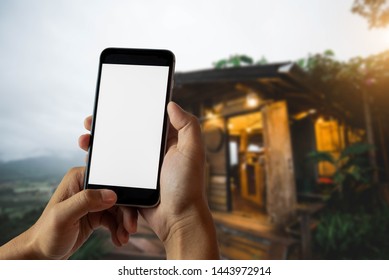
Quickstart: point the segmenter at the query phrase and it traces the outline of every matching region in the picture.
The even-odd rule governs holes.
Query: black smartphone
[[[100,58],[95,101],[92,121],[91,136],[85,179],[85,189],[110,189],[116,192],[118,199],[116,204],[143,207],[151,207],[158,204],[160,195],[160,172],[165,152],[168,127],[168,121],[166,109],[171,96],[175,59],[174,54],[167,50],[139,49],[107,48],[101,54]]]

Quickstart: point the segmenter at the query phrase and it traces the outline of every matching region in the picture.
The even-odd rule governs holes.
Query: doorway
[[[263,121],[261,112],[256,112],[227,118],[229,158],[228,160],[229,164],[230,188],[232,210],[251,213],[265,210],[265,191],[266,187],[265,168],[265,155],[263,131]]]

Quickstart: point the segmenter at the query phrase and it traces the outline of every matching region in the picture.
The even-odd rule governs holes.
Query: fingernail
[[[101,195],[103,204],[104,203],[114,203],[116,201],[117,197],[114,191],[110,190],[101,190]]]

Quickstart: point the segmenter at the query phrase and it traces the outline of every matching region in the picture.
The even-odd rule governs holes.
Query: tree
[[[388,148],[387,150],[389,135],[388,136],[389,111],[386,104],[389,104],[389,97],[387,93],[389,86],[389,51],[374,55],[365,58],[359,57],[353,58],[346,62],[337,61],[331,51],[327,51],[323,54],[317,54],[304,59],[299,60],[298,63],[306,72],[311,84],[321,92],[325,94],[325,104],[328,104],[330,108],[336,108],[341,111],[345,121],[351,125],[366,129],[366,141],[377,148],[377,150],[369,150],[371,166],[376,170],[374,176],[374,181],[378,182],[377,158],[385,168],[382,172],[389,172]],[[384,176],[389,179],[388,175]],[[386,173],[381,173],[382,176]]]
[[[351,9],[352,12],[366,18],[369,24],[369,28],[381,28],[387,26],[389,23],[389,5],[386,0],[355,0]]]
[[[221,59],[213,63],[214,67],[217,69],[227,68],[234,67],[249,66],[254,64],[253,58],[249,56],[245,55],[231,55],[230,57],[225,59]],[[260,60],[258,60],[255,64],[260,65],[266,64],[268,63],[265,57],[263,55]]]

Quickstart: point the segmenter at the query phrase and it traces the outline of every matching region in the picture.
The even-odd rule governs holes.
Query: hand
[[[130,223],[133,219],[131,211],[122,212],[114,205],[117,199],[116,195],[113,191],[107,190],[82,190],[84,174],[84,168],[72,168],[65,176],[50,200],[38,221],[28,230],[6,244],[0,248],[0,259],[66,259],[74,253],[88,238],[93,231],[100,226],[104,226],[110,230],[113,242],[118,246],[127,243],[129,238],[129,233],[137,229]]]
[[[205,193],[205,158],[201,135],[201,130],[197,118],[181,109],[176,103],[170,102],[167,109],[170,120],[167,148],[161,171],[161,201],[156,207],[139,209],[140,213],[145,219],[164,244],[168,258],[186,259],[198,259],[219,258],[215,229],[208,206]],[[82,149],[87,150],[89,145],[90,135],[86,134],[79,137],[79,144]],[[91,123],[91,116],[85,120],[85,127],[90,131]]]

